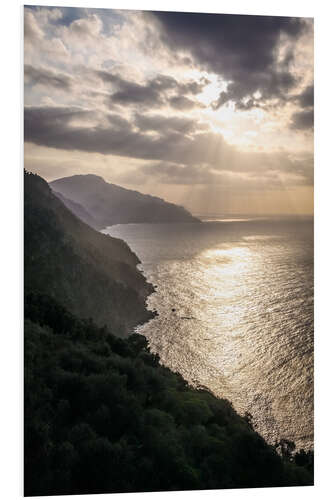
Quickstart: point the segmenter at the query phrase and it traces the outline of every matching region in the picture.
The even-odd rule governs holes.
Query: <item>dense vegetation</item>
[[[90,223],[86,216],[87,211],[95,222],[93,223],[93,227],[103,228],[112,224],[125,223],[138,223],[147,222],[152,223],[156,222],[160,223],[169,222],[200,222],[198,218],[193,217],[189,212],[182,207],[165,201],[160,198],[149,195],[145,195],[136,191],[126,189],[116,185],[105,182],[103,178],[98,176],[89,174],[90,175],[77,175],[56,180],[50,183],[51,187],[57,195],[61,195],[67,199],[81,206],[80,210],[73,204],[69,207],[78,217],[82,218],[82,206],[85,210],[84,220],[88,223]]]
[[[97,232],[77,218],[52,192],[48,184],[39,176],[25,172],[24,219],[25,250],[24,254],[25,266],[25,292],[38,291],[54,297],[70,311],[79,317],[92,319],[100,326],[106,325],[121,335],[128,333],[134,326],[147,320],[150,316],[145,307],[145,300],[152,288],[135,266],[140,262],[124,241]]]
[[[106,328],[97,327],[90,321],[77,319],[53,299],[44,295],[30,293],[26,296],[25,321],[25,495],[69,494],[248,487],[299,485],[312,484],[312,475],[310,471],[291,462],[288,456],[284,461],[251,427],[247,420],[236,414],[229,402],[217,399],[207,392],[191,389],[180,376],[159,365],[157,356],[148,352],[145,337],[132,335],[126,340],[114,337]],[[303,458],[303,465],[308,465],[307,454]]]
[[[252,429],[249,415],[242,419],[228,401],[215,398],[210,393],[191,389],[182,378],[159,364],[158,356],[149,353],[144,336],[132,335],[125,339],[119,338],[136,322],[147,317],[144,307],[145,296],[151,290],[136,268],[137,259],[124,242],[99,234],[78,219],[54,196],[46,182],[38,176],[25,173],[25,417],[25,495],[44,495],[194,489],[305,485],[313,483],[312,454],[302,452],[292,456],[292,443],[283,440],[278,445],[280,454]]]

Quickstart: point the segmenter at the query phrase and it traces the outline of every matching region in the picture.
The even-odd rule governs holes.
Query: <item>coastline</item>
[[[153,291],[146,297],[146,308],[149,313],[151,313],[151,317],[146,321],[138,323],[135,328],[134,331],[146,338],[152,353],[161,357],[158,349],[154,344],[154,340],[141,331],[144,328],[149,328],[149,323],[160,316],[160,314],[156,301],[149,307],[149,300],[158,289],[158,282],[153,282],[143,267],[141,259],[138,265],[138,269],[143,275],[147,281],[153,287]],[[233,399],[220,393],[217,393],[203,381],[200,384],[200,379],[196,382],[186,377],[186,373],[181,372],[183,378],[195,389],[207,391],[215,397],[219,399],[226,399],[233,405]],[[288,437],[288,434],[280,433],[278,432],[278,428],[273,428],[270,440],[268,434],[258,431],[267,443],[274,444],[277,435],[278,439],[289,439],[293,440],[293,437]],[[169,363],[162,360],[159,361],[161,365],[166,367],[175,373],[180,372],[176,367],[176,369]],[[236,409],[237,414],[243,417],[250,411],[251,413],[251,408],[245,406],[243,411]],[[314,450],[313,440],[310,444],[305,447],[305,450],[312,451]],[[298,443],[295,447],[297,452],[305,446]],[[186,317],[179,316],[179,320],[186,319],[195,319]],[[158,324],[157,329],[161,328],[161,324]],[[169,305],[170,311],[174,311]],[[259,413],[259,418],[261,419],[261,413]],[[265,393],[263,393],[263,398],[265,398]]]

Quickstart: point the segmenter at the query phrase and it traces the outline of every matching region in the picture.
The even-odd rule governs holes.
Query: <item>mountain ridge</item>
[[[132,190],[107,182],[100,176],[93,174],[80,174],[54,180],[49,183],[55,194],[60,193],[60,195],[71,201],[80,205],[94,218],[99,229],[101,229],[111,225],[123,223],[157,223],[182,222],[199,223],[201,220],[195,217],[183,207],[166,201],[156,196],[141,193],[136,190]],[[77,211],[76,215],[80,216]]]
[[[103,229],[97,222],[93,216],[80,204],[69,199],[64,196],[59,192],[53,191],[55,195],[59,198],[70,211],[84,222],[93,228],[97,230]]]

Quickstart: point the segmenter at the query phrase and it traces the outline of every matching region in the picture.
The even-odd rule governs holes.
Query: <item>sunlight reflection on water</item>
[[[207,387],[217,395],[229,399],[240,413],[248,411],[253,415],[258,431],[271,442],[282,437],[294,440],[298,446],[309,447],[313,445],[313,246],[311,221],[302,224],[259,221],[240,223],[166,224],[123,225],[109,228],[108,233],[126,240],[142,261],[142,268],[149,281],[157,285],[157,291],[148,298],[149,309],[157,309],[159,316],[137,329],[148,338],[152,350],[160,355],[161,362],[183,375],[190,383]]]

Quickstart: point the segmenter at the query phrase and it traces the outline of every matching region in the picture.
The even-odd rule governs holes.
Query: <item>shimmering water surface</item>
[[[257,430],[271,442],[281,438],[291,439],[300,447],[313,447],[313,219],[223,219],[211,218],[200,224],[133,224],[113,226],[104,231],[111,235],[124,239],[142,261],[141,268],[149,281],[158,286],[148,301],[148,308],[157,310],[159,315],[138,329],[149,341],[152,351],[158,353],[163,364],[180,373],[193,385],[206,387],[218,396],[229,399],[240,414],[248,411],[252,414]]]

